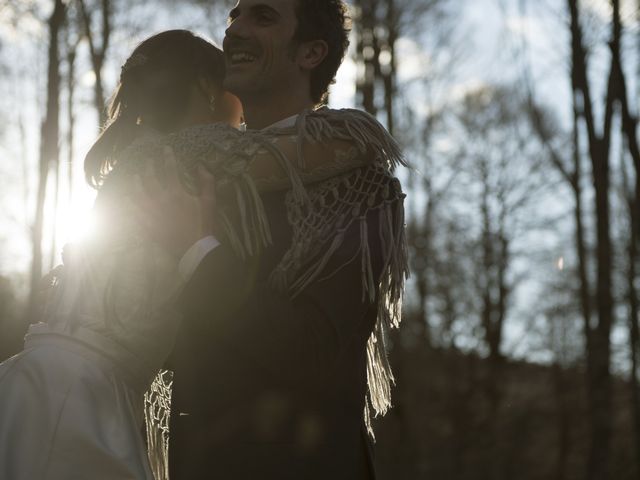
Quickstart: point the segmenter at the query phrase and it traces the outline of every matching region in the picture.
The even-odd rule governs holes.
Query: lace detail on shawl
[[[384,415],[391,405],[391,385],[394,379],[387,356],[387,336],[390,328],[400,326],[404,284],[409,275],[407,246],[404,225],[403,194],[398,180],[393,177],[393,172],[398,165],[407,166],[397,143],[373,116],[361,111],[348,109],[338,111],[323,109],[300,116],[297,127],[299,167],[304,170],[306,164],[302,151],[303,142],[320,143],[337,139],[352,142],[362,158],[367,160],[357,174],[337,176],[308,189],[310,208],[306,211],[293,195],[288,197],[289,221],[293,228],[292,246],[272,275],[272,281],[281,288],[287,285],[289,292],[294,296],[319,277],[330,275],[324,269],[334,253],[339,249],[344,240],[344,233],[354,221],[360,225],[360,258],[362,269],[363,301],[376,301],[376,286],[379,292],[377,321],[367,347],[367,374],[369,397],[365,402],[364,418],[369,434],[374,438],[369,405],[377,415]],[[383,257],[383,266],[379,278],[374,278],[369,241],[370,229],[366,222],[370,211],[378,212],[379,218],[378,234]],[[302,268],[303,259],[312,260]],[[340,195],[340,183],[344,193]]]
[[[181,179],[187,191],[196,192],[195,170],[197,165],[204,165],[215,177],[219,199],[218,208],[219,222],[224,235],[241,258],[252,255],[271,242],[271,236],[260,196],[260,192],[289,189],[298,203],[308,202],[306,186],[371,163],[377,163],[392,171],[397,165],[405,165],[398,144],[375,119],[367,113],[356,110],[339,110],[322,109],[300,115],[296,126],[292,128],[241,132],[222,124],[195,126],[170,136],[143,138],[127,149],[122,155],[123,161],[118,163],[109,176],[129,177],[134,173],[144,173],[150,160],[157,169],[167,147],[172,148],[179,161]],[[304,145],[325,144],[334,140],[343,141],[351,146],[347,149],[335,149],[332,160],[312,165],[304,155]],[[252,171],[256,163],[268,159],[276,164],[268,173]],[[295,155],[287,155],[282,151],[287,138],[296,144]]]
[[[268,152],[282,170],[280,177],[300,196],[303,191],[303,185],[291,163],[273,144],[274,137],[257,132],[246,134],[223,124],[197,126],[159,139],[155,137],[141,139],[124,151],[123,161],[118,163],[109,176],[129,177],[133,174],[143,174],[148,167],[149,161],[157,170],[157,174],[161,176],[160,166],[168,147],[172,149],[177,158],[180,178],[187,191],[197,192],[196,167],[202,165],[215,176],[217,194],[220,199],[218,207],[218,219],[224,235],[241,258],[252,255],[271,242],[271,235],[256,183],[249,175],[250,165],[259,151]]]
[[[359,254],[362,270],[363,301],[378,302],[378,318],[367,346],[367,376],[369,391],[363,414],[369,431],[373,437],[370,418],[371,407],[376,415],[385,413],[391,405],[391,385],[394,380],[387,358],[386,345],[388,329],[399,325],[404,282],[408,275],[407,250],[404,229],[403,193],[392,171],[399,165],[405,165],[398,144],[373,117],[361,111],[322,109],[301,114],[295,128],[240,132],[220,124],[195,127],[159,140],[140,141],[125,152],[125,160],[111,172],[142,173],[150,159],[162,159],[164,148],[171,147],[179,160],[180,174],[186,189],[195,191],[195,167],[201,163],[216,177],[218,197],[219,221],[227,241],[242,258],[253,254],[271,242],[269,226],[260,195],[264,191],[289,189],[287,204],[289,219],[294,232],[291,246],[271,276],[271,284],[294,297],[311,283],[332,273],[324,269],[343,242],[346,229],[357,222],[360,232]],[[147,404],[147,418],[150,422],[150,448],[159,447],[151,454],[165,459],[151,462],[162,472],[166,465],[166,420],[169,409],[170,387],[160,376],[154,383],[152,394],[161,400]],[[304,155],[304,145],[324,144],[335,140],[343,141],[351,145],[348,149],[335,151],[332,160],[313,166]],[[377,233],[383,256],[383,272],[375,279],[372,266],[369,236]],[[261,155],[270,157],[280,167],[266,174],[251,176],[254,163]],[[366,219],[371,212],[378,213],[379,232],[371,232]],[[295,156],[283,153],[283,142],[294,142]],[[161,414],[154,410],[156,403],[166,410]]]
[[[365,413],[365,420],[369,433],[373,436],[369,411],[369,404],[377,415],[384,415],[391,405],[391,384],[394,380],[387,356],[387,335],[390,328],[399,326],[404,282],[408,272],[406,243],[404,232],[403,194],[398,180],[392,177],[387,168],[379,163],[374,163],[366,167],[330,179],[308,189],[310,207],[297,203],[292,196],[287,196],[286,203],[289,221],[293,228],[292,244],[272,274],[270,279],[273,285],[295,297],[316,280],[329,278],[343,267],[329,272],[326,267],[336,252],[343,245],[346,232],[356,225],[360,233],[359,248],[355,258],[349,261],[359,261],[361,265],[362,302],[377,302],[378,312],[377,321],[367,346],[367,376],[369,391]],[[382,259],[382,268],[376,277],[371,256],[370,242],[372,234],[376,235],[379,242]],[[373,230],[367,222],[372,213],[378,215],[378,231]]]
[[[145,415],[147,447],[149,454],[150,466],[156,480],[169,480],[168,454],[169,442],[169,424],[171,408],[171,400],[173,373],[167,370],[161,370],[156,376],[149,389],[144,396],[144,411]]]

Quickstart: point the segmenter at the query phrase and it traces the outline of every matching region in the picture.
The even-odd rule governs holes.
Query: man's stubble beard
[[[241,101],[243,105],[256,103],[261,104],[268,102],[270,97],[285,98],[288,91],[291,85],[295,84],[296,80],[291,77],[295,75],[295,58],[297,49],[300,44],[294,39],[290,40],[288,45],[280,48],[284,48],[291,65],[286,65],[284,69],[278,72],[274,71],[273,65],[261,65],[260,70],[250,75],[237,75],[238,79],[234,81],[232,76],[229,82],[225,79],[223,85],[225,89],[238,97]],[[271,51],[279,50],[279,48],[272,48]],[[273,53],[269,59],[273,61]]]
[[[248,104],[263,104],[269,101],[270,98],[279,93],[281,86],[277,79],[269,78],[270,79],[260,78],[257,76],[251,76],[253,77],[241,78],[234,80],[232,76],[229,81],[225,80],[223,85],[226,90],[238,97],[244,106]]]

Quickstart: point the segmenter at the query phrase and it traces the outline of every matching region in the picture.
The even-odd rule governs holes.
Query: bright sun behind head
[[[58,238],[62,239],[64,243],[70,242],[73,243],[81,242],[90,238],[95,234],[96,228],[96,221],[90,209],[82,211],[70,212],[70,214],[60,222],[57,228],[57,232]]]
[[[96,235],[97,229],[97,221],[95,217],[95,213],[92,208],[96,192],[88,188],[81,188],[78,192],[71,205],[61,211],[55,226],[55,233],[59,245],[62,246],[68,243],[78,243],[89,240]]]

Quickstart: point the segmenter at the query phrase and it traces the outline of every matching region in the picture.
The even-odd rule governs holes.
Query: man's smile
[[[229,56],[232,65],[234,65],[254,62],[257,58],[256,56],[250,53],[246,52],[237,52],[233,53]]]
[[[233,66],[245,64],[250,64],[256,61],[259,56],[255,48],[251,48],[246,42],[228,41],[225,44],[225,48],[224,52],[229,65]]]

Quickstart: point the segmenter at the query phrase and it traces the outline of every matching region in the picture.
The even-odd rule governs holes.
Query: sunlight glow
[[[85,241],[97,235],[98,225],[92,208],[95,201],[96,191],[90,188],[86,184],[80,183],[79,178],[74,190],[75,190],[73,201],[60,209],[58,220],[54,228],[58,245],[62,246],[67,243],[76,243]]]
[[[75,243],[87,240],[96,234],[97,226],[95,218],[90,210],[85,207],[82,209],[72,209],[65,217],[61,218],[56,227],[56,236],[65,243],[70,242]]]

